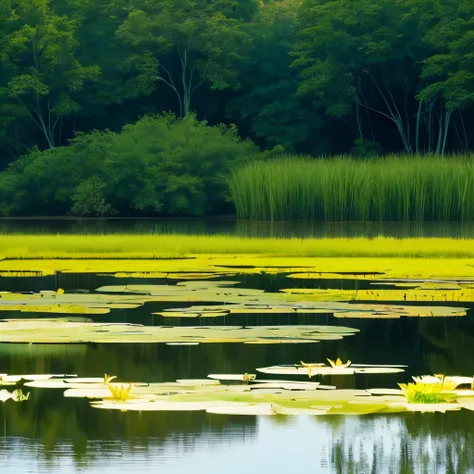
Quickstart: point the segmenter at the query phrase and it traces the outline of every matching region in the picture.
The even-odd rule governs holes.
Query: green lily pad
[[[265,343],[281,343],[302,342],[315,343],[322,339],[327,340],[337,340],[343,337],[355,334],[358,330],[345,327],[329,326],[260,326],[236,327],[231,326],[165,327],[125,324],[52,322],[33,319],[26,320],[3,320],[0,324],[0,342],[33,343],[144,343],[178,343],[185,342],[218,343],[256,342]]]
[[[463,408],[467,409],[468,410],[474,411],[474,396],[470,397],[461,397],[457,399],[457,403]]]
[[[352,367],[352,365],[348,367],[312,366],[308,368],[299,366],[274,366],[257,368],[256,371],[267,374],[290,375],[303,375],[307,376],[326,375],[343,375],[366,374],[384,374],[404,372],[405,369],[393,367]]]

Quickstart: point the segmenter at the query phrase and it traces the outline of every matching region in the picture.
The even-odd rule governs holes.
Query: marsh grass
[[[58,259],[63,258],[122,259],[182,258],[187,256],[210,255],[251,255],[277,257],[395,257],[418,258],[474,258],[474,240],[443,238],[421,238],[399,239],[384,237],[378,237],[374,239],[362,238],[285,239],[273,238],[245,238],[221,235],[207,236],[181,235],[121,235],[0,235],[0,259]]]
[[[228,180],[231,197],[235,204],[238,218],[260,221],[311,219],[330,222],[353,221],[469,221],[474,219],[474,160],[467,156],[389,156],[363,160],[345,156],[315,159],[290,155],[266,161],[256,161],[234,170]]]

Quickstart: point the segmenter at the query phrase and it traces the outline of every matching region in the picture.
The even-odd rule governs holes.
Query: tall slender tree
[[[10,108],[15,108],[17,112],[26,114],[40,130],[49,147],[53,149],[61,132],[62,117],[75,113],[82,105],[74,99],[89,81],[96,81],[100,76],[100,68],[96,66],[84,66],[78,60],[76,55],[79,44],[76,36],[78,25],[74,18],[58,15],[54,10],[54,3],[50,0],[21,0],[15,3],[14,16],[11,21],[11,30],[4,39],[3,56],[6,63],[6,74],[2,74],[1,101]]]
[[[258,7],[257,0],[221,0],[213,2],[205,0],[139,0],[133,2],[127,19],[122,23],[117,32],[118,37],[124,41],[137,47],[137,52],[134,58],[140,65],[140,81],[144,91],[150,91],[160,84],[170,89],[176,98],[179,116],[183,117],[191,112],[193,93],[206,82],[212,89],[222,89],[239,86],[239,72],[235,64],[241,60],[242,46],[249,40],[243,24],[251,20]]]

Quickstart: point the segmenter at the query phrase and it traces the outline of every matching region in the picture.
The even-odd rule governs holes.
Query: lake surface
[[[0,473],[156,473],[175,474],[204,473],[208,474],[273,473],[351,473],[355,474],[414,473],[474,474],[474,412],[467,411],[439,414],[404,413],[391,415],[266,417],[213,415],[202,412],[124,412],[93,409],[86,399],[65,399],[61,390],[25,389],[31,393],[29,401],[0,403]],[[404,374],[338,376],[324,377],[321,382],[343,388],[397,387],[397,382],[408,382],[412,375],[440,373],[470,376],[474,373],[474,317],[470,309],[466,317],[437,318],[403,318],[396,320],[335,319],[330,314],[273,315],[232,315],[223,320],[173,320],[172,324],[203,325],[338,324],[360,329],[358,334],[336,341],[323,341],[317,344],[283,345],[202,344],[198,346],[171,346],[152,344],[69,344],[62,345],[0,344],[0,372],[12,374],[37,373],[72,373],[84,377],[102,377],[105,373],[117,375],[121,381],[162,382],[185,378],[204,378],[210,373],[251,373],[258,367],[340,357],[355,363],[409,365]],[[373,235],[380,224],[358,225],[344,232],[336,226],[267,226],[239,223],[229,220],[197,221],[114,221],[64,220],[59,221],[0,221],[0,232],[56,233],[137,232],[233,233],[243,235]],[[61,286],[66,292],[79,289],[91,291],[102,285],[131,283],[162,284],[167,280],[118,280],[108,276],[70,274],[61,276]],[[169,320],[151,314],[165,305],[154,303],[134,310],[112,310],[111,314],[94,317],[97,321],[132,322],[149,325],[171,324]],[[58,288],[55,277],[31,278],[4,278],[0,279],[0,291],[38,291]],[[298,284],[282,276],[257,276],[243,277],[240,286],[272,291]],[[474,236],[461,225],[427,226],[422,228],[422,235]],[[304,283],[309,287],[350,288],[359,283],[349,280],[315,280]],[[395,235],[398,224],[384,227],[384,235]],[[9,312],[1,317],[25,317],[24,313]]]
[[[137,219],[116,218],[104,219],[80,218],[64,218],[60,219],[42,218],[14,219],[0,219],[0,234],[20,233],[25,234],[98,234],[130,233],[135,234],[182,234],[205,235],[223,234],[250,237],[365,237],[371,238],[380,235],[403,238],[410,237],[435,237],[474,238],[474,222],[449,222],[399,223],[376,222],[358,223],[331,223],[300,221],[290,222],[262,222],[240,221],[232,217],[213,218]]]

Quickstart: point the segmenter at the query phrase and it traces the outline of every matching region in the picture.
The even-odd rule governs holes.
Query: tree
[[[137,53],[127,60],[139,65],[140,72],[139,77],[142,90],[148,93],[155,88],[158,82],[170,88],[176,96],[180,118],[186,116],[192,109],[192,95],[204,83],[209,83],[212,89],[224,89],[230,87],[237,87],[239,83],[238,70],[234,65],[241,60],[241,49],[248,39],[243,24],[251,19],[257,8],[257,0],[219,0],[215,2],[204,0],[141,0],[134,2],[127,19],[122,23],[117,32],[118,37],[126,43],[137,46]]]
[[[420,26],[425,30],[424,42],[432,48],[432,54],[424,60],[422,76],[427,83],[419,93],[420,104],[424,103],[428,112],[429,151],[435,150],[437,154],[445,154],[446,147],[452,116],[458,110],[466,142],[467,139],[461,112],[474,101],[474,6],[472,2],[464,0],[438,0],[429,5],[422,5],[414,0],[407,0],[411,6],[412,12],[418,13]],[[432,144],[433,129],[436,125],[438,135],[436,142]],[[434,113],[435,119],[430,119]]]
[[[42,133],[49,147],[53,148],[60,137],[63,117],[77,112],[81,106],[75,99],[78,93],[83,90],[87,83],[97,80],[100,76],[100,68],[96,66],[83,66],[77,59],[76,54],[79,46],[76,36],[78,25],[76,19],[58,15],[54,10],[54,3],[50,0],[20,0],[16,5],[15,14],[11,22],[11,30],[4,40],[3,57],[3,69],[7,72],[1,76],[6,79],[1,90],[3,107],[14,109],[19,113],[26,113]]]
[[[341,117],[355,114],[360,139],[365,138],[362,109],[390,120],[396,127],[406,152],[412,152],[412,145],[410,133],[412,119],[411,108],[417,90],[421,68],[420,61],[424,55],[416,22],[406,15],[407,11],[403,3],[390,0],[379,0],[375,3],[371,0],[304,0],[299,13],[300,29],[299,38],[295,45],[295,60],[293,64],[300,72],[299,94],[317,97],[324,105],[328,116]],[[369,114],[364,122],[371,126]]]
[[[268,148],[280,144],[288,151],[299,151],[303,145],[315,152],[324,152],[324,145],[319,130],[322,123],[321,111],[316,102],[297,95],[297,75],[295,69],[290,67],[292,60],[290,53],[298,31],[297,12],[301,0],[285,0],[265,4],[257,18],[251,25],[248,30],[252,40],[246,55],[249,59],[242,66],[242,89],[231,102],[229,107],[233,120],[245,120],[249,122],[251,131]],[[307,143],[311,137],[311,144]]]

